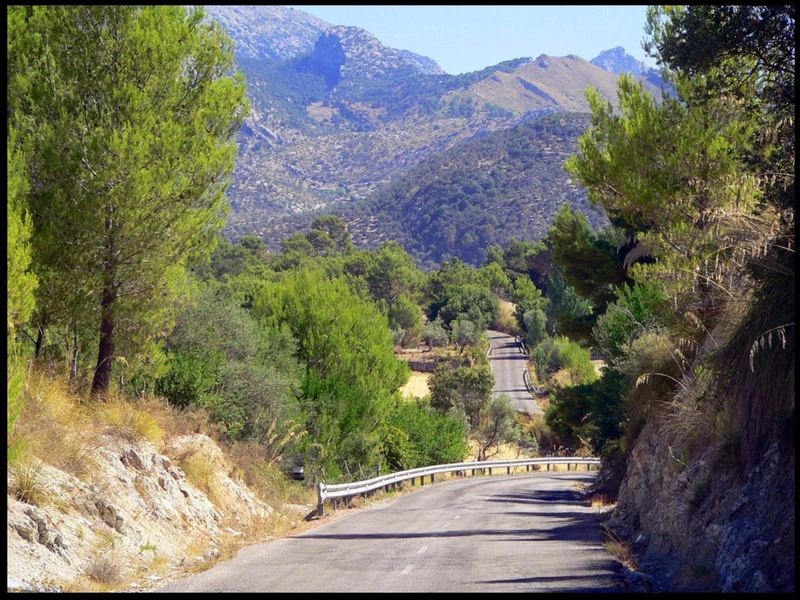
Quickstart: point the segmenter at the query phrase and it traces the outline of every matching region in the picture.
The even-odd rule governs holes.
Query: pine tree
[[[79,313],[96,328],[99,320],[98,356],[92,384],[93,395],[107,392],[118,339],[142,343],[168,325],[170,300],[179,289],[187,261],[208,253],[229,209],[224,194],[237,150],[233,136],[248,110],[242,75],[233,75],[232,43],[215,24],[203,21],[203,11],[176,6],[38,6],[9,8],[9,110],[30,149],[31,192],[30,207],[34,222],[36,269],[42,282],[40,321],[75,321]]]

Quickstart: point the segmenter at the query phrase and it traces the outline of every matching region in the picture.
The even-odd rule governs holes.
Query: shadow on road
[[[580,505],[584,504],[582,496],[579,492],[571,491],[538,491],[534,490],[526,493],[498,495],[485,497],[485,499],[490,502],[529,504],[556,503],[561,504]]]
[[[565,586],[565,590],[577,592],[618,592],[619,588],[615,584],[614,580],[609,575],[571,575],[562,576],[547,576],[520,578],[489,580],[480,581],[475,583],[486,584],[508,584],[531,583],[551,583],[561,581],[565,583],[571,583],[577,580],[591,581],[593,584],[577,587],[573,585]],[[597,568],[606,569],[609,566],[599,563]],[[559,588],[552,588],[548,586],[547,591],[559,591]]]
[[[507,541],[510,536],[515,541],[544,541],[549,540],[568,541],[587,541],[596,530],[596,525],[593,521],[592,515],[584,514],[584,519],[558,526],[541,529],[479,529],[457,530],[404,533],[397,532],[377,533],[304,534],[290,539],[299,541],[315,539],[348,540],[383,540],[406,539],[444,538],[477,537],[493,537],[502,538],[495,541]]]

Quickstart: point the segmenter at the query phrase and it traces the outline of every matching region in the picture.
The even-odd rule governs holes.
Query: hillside
[[[371,34],[355,27],[329,25],[301,12],[273,7],[250,7],[245,11],[232,7],[210,7],[209,14],[226,28],[236,43],[238,65],[246,75],[253,109],[239,137],[240,153],[229,194],[233,207],[227,231],[234,239],[254,232],[274,247],[283,236],[301,227],[310,211],[350,210],[375,194],[377,189],[408,173],[417,164],[473,137],[486,135],[548,113],[589,111],[583,92],[591,84],[616,105],[616,75],[576,56],[513,59],[475,72],[456,76],[443,73],[432,59],[385,46]],[[658,87],[645,82],[647,90],[658,96]],[[358,236],[369,244],[381,239]]]
[[[557,209],[565,202],[587,214],[595,227],[606,223],[602,212],[591,208],[584,190],[572,182],[562,165],[566,157],[577,150],[577,138],[590,123],[586,114],[555,114],[520,124],[511,128],[463,142],[443,153],[424,160],[404,175],[379,190],[361,205],[341,210],[341,214],[348,220],[356,242],[363,245],[373,245],[389,239],[399,241],[424,264],[433,265],[452,255],[474,264],[481,263],[488,247],[493,244],[507,245],[512,238],[538,239],[545,234]]]

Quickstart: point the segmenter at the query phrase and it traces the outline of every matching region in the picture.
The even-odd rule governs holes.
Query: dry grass
[[[189,482],[205,494],[214,505],[218,507],[221,497],[217,476],[218,466],[213,463],[198,453],[191,451],[180,456],[176,459],[180,468],[184,471]]]
[[[399,390],[402,396],[406,398],[420,398],[430,394],[428,383],[431,374],[422,372],[412,371],[409,381]]]
[[[93,556],[84,570],[84,574],[93,581],[108,586],[115,586],[122,583],[122,574],[118,559],[109,553],[100,553]]]
[[[155,417],[137,402],[124,399],[120,397],[113,397],[99,407],[102,418],[113,431],[122,437],[130,441],[134,441],[141,438],[145,438],[155,443],[159,442],[163,437],[163,432]]]
[[[24,446],[24,451],[16,452],[16,460],[26,460],[33,455],[51,465],[81,478],[85,477],[94,467],[93,452],[95,448],[86,441],[93,439],[97,427],[89,410],[82,405],[79,398],[69,392],[66,383],[34,371],[29,378],[27,393],[28,398],[21,416],[16,423],[12,437],[9,442],[20,447]]]
[[[606,494],[601,494],[593,494],[589,496],[588,501],[589,505],[593,508],[602,508],[615,505],[615,500]]]
[[[16,499],[31,505],[42,506],[46,504],[52,499],[53,493],[43,480],[41,462],[34,458],[12,464],[9,468],[11,479],[9,491]]]
[[[266,459],[263,455],[263,449],[255,442],[241,442],[232,445],[227,451],[227,455],[233,465],[231,476],[242,480],[257,497],[273,507],[288,503],[295,504],[311,504],[315,502],[314,490],[305,484],[291,480],[283,473],[278,465]]]
[[[636,570],[639,568],[634,554],[629,544],[620,538],[608,527],[604,527],[603,531],[606,537],[604,542],[604,546],[609,553],[619,562],[631,570]]]

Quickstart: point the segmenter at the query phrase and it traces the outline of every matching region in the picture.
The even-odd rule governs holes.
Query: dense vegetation
[[[304,462],[313,478],[335,479],[370,472],[462,460],[473,437],[482,457],[515,434],[515,414],[507,401],[493,401],[483,330],[498,319],[498,297],[511,283],[504,271],[480,270],[455,261],[429,276],[397,242],[358,252],[343,221],[335,217],[319,217],[307,232],[284,238],[280,253],[270,253],[259,239],[247,236],[234,245],[218,235],[228,208],[223,194],[233,165],[232,137],[248,109],[241,76],[233,73],[230,41],[197,10],[178,7],[19,7],[9,10],[9,178],[8,437],[18,459],[25,454],[23,428],[16,427],[24,411],[27,366],[60,378],[95,411],[116,411],[120,397],[147,407],[153,394],[165,398],[179,414],[205,413],[229,442],[245,443],[268,464]],[[462,373],[472,383],[452,391],[446,376],[438,377],[433,398],[405,401],[398,391],[408,378],[408,366],[394,355],[395,345],[416,346],[425,337],[432,345],[455,345],[444,373]]]
[[[371,210],[396,241],[358,251],[343,220],[333,216],[318,217],[307,231],[284,238],[277,253],[252,236],[232,243],[219,236],[228,208],[224,194],[234,162],[233,136],[248,110],[243,77],[234,73],[230,41],[198,11],[177,7],[11,7],[8,12],[8,436],[10,448],[24,406],[27,365],[62,376],[94,408],[120,392],[135,399],[158,393],[178,409],[204,409],[228,439],[250,443],[270,461],[304,461],[310,474],[328,480],[465,458],[471,438],[481,459],[523,435],[507,398],[494,398],[483,330],[492,326],[519,334],[531,348],[532,380],[551,393],[546,423],[534,437],[540,452],[565,447],[623,457],[644,422],[655,414],[685,452],[701,438],[729,449],[746,466],[775,441],[794,448],[794,201],[793,56],[784,54],[792,42],[794,11],[788,8],[696,7],[650,11],[651,49],[672,72],[678,95],[659,104],[630,78],[620,78],[618,112],[590,91],[591,123],[576,147],[569,142],[588,126],[583,115],[555,115],[474,140],[420,167],[376,196]],[[430,397],[408,402],[398,392],[409,374],[395,347],[414,347],[424,341],[430,348],[450,346],[430,382]],[[583,193],[554,175],[567,156],[566,168],[608,217],[591,219],[568,207]],[[309,96],[320,91],[319,81],[284,82]],[[607,363],[599,375],[591,361],[593,350]]]
[[[588,214],[595,225],[604,223],[602,213],[589,207],[584,191],[572,185],[563,169],[563,161],[577,149],[576,140],[590,122],[584,114],[558,114],[532,120],[508,129],[465,141],[446,152],[427,159],[356,207],[344,209],[340,214],[351,223],[355,238],[362,243],[369,241],[362,231],[363,223],[376,223],[379,232],[370,231],[369,238],[382,237],[397,240],[425,265],[436,266],[449,257],[457,257],[476,266],[484,260],[487,248],[494,244],[506,245],[514,238],[538,239],[544,236],[556,210],[566,202]]]
[[[692,7],[651,8],[648,14],[649,50],[669,70],[679,95],[658,104],[627,76],[619,82],[621,112],[613,112],[597,94],[589,92],[593,124],[580,139],[580,152],[567,161],[567,169],[587,188],[591,200],[605,209],[613,227],[600,235],[589,232],[552,237],[555,260],[576,292],[595,305],[589,338],[608,363],[600,380],[557,389],[547,414],[548,424],[569,442],[587,444],[594,451],[623,459],[644,423],[655,419],[683,462],[698,448],[713,447],[745,473],[771,445],[793,454],[794,440],[794,72],[794,7]]]

